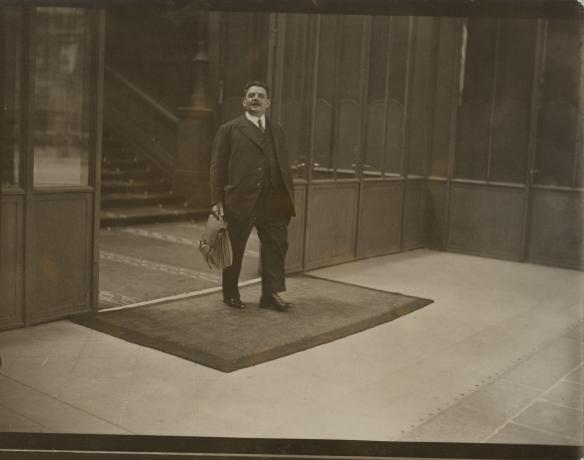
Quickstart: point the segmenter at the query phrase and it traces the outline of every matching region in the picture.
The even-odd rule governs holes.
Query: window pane
[[[550,20],[548,24],[546,48],[546,56],[541,95],[540,109],[538,115],[537,140],[535,158],[535,169],[534,182],[539,185],[574,186],[575,174],[574,168],[577,153],[581,150],[580,129],[580,94],[582,31],[581,21],[565,20]]]
[[[525,183],[530,129],[530,115],[532,84],[534,72],[537,24],[536,20],[501,19],[501,27],[498,48],[497,77],[495,104],[492,131],[491,180],[503,182]]]
[[[90,65],[90,51],[89,41],[90,31],[88,15],[83,9],[65,8],[36,8],[36,15],[33,30],[35,31],[33,56],[35,68],[34,97],[34,186],[77,185],[88,185]]]
[[[332,176],[332,138],[334,103],[334,90],[335,86],[337,45],[336,41],[337,31],[337,17],[329,15],[320,16],[318,47],[317,82],[315,108],[315,117],[313,129],[314,135],[314,151],[313,178],[327,178]]]
[[[344,16],[342,20],[342,33],[339,77],[338,112],[337,118],[338,122],[337,137],[334,147],[334,162],[339,177],[354,177],[354,166],[360,159],[361,121],[361,81],[363,77],[362,66],[362,46],[364,34],[364,18],[359,16]]]
[[[458,178],[482,180],[487,180],[488,166],[491,108],[494,79],[496,43],[497,33],[497,21],[490,18],[470,18],[468,22],[468,32],[463,79],[462,103],[459,108],[457,126],[457,139],[454,169],[454,176]]]
[[[453,99],[456,95],[458,60],[460,56],[460,43],[462,31],[461,18],[440,18],[436,72],[436,97],[433,121],[431,163],[429,172],[430,176],[446,177],[448,172],[451,142],[451,136],[452,120],[450,115],[452,110]]]
[[[386,136],[385,171],[391,174],[401,174],[402,170],[403,125],[405,101],[406,81],[409,41],[410,21],[408,17],[391,17],[390,34],[389,58],[390,63],[388,73],[388,108],[386,124]]]
[[[2,184],[6,186],[14,186],[19,184],[20,144],[20,97],[21,63],[22,43],[21,39],[22,33],[22,15],[20,9],[12,8],[5,8],[0,14],[0,63],[3,70],[0,74],[0,143],[2,150],[0,156],[3,162],[3,171]]]
[[[431,119],[433,104],[435,97],[434,91],[435,87],[435,51],[437,19],[429,17],[419,17],[417,21],[417,26],[415,30],[414,47],[414,54],[412,62],[412,72],[411,83],[412,87],[410,104],[408,128],[409,132],[409,139],[406,158],[408,163],[407,174],[425,175],[430,151]]]
[[[384,167],[385,130],[387,107],[387,75],[389,56],[389,18],[380,16],[373,18],[372,24],[369,67],[369,78],[367,108],[367,120],[365,136],[365,163],[370,167],[363,172],[367,176],[375,176],[380,174]]]
[[[309,45],[314,46],[309,40],[309,16],[300,14],[293,14],[285,16],[285,33],[283,49],[284,70],[282,78],[282,123],[285,129],[289,156],[292,165],[293,177],[298,178],[305,178],[307,171],[305,166],[308,155],[308,127],[307,122],[310,116],[310,105],[307,99],[308,90],[310,82],[311,70],[307,55]],[[298,66],[297,62],[302,62],[306,65]]]

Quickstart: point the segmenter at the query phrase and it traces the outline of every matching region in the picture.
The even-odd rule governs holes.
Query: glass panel
[[[578,106],[577,138],[576,159],[576,164],[574,172],[575,176],[575,180],[574,187],[579,188],[584,188],[584,93],[584,42],[580,48],[580,54],[579,58],[580,66],[580,89],[577,102]],[[582,31],[580,36],[584,36],[584,24],[581,24]]]
[[[386,132],[385,172],[389,175],[402,174],[403,126],[405,101],[406,81],[409,41],[410,21],[409,17],[391,17],[390,36],[388,82],[388,106]]]
[[[437,19],[430,17],[421,17],[416,19],[417,23],[414,41],[414,54],[412,62],[411,93],[408,127],[409,133],[409,139],[406,157],[407,161],[406,174],[424,175],[427,173],[427,164],[431,149],[430,138],[432,126],[431,118],[435,96],[435,56]]]
[[[340,59],[338,105],[337,119],[338,123],[337,138],[334,147],[334,162],[338,177],[354,177],[356,164],[360,161],[361,133],[361,97],[363,72],[362,67],[363,62],[362,47],[364,32],[364,18],[357,16],[344,16],[342,22],[341,55]]]
[[[582,31],[582,22],[569,20],[550,20],[548,24],[546,50],[546,57],[541,95],[540,109],[538,115],[537,142],[536,146],[534,183],[541,185],[548,185],[573,187],[575,178],[576,154],[581,151],[580,114],[580,95]]]
[[[436,74],[436,98],[433,118],[432,145],[431,163],[429,172],[431,176],[447,177],[449,163],[452,121],[450,115],[454,98],[456,94],[455,86],[458,67],[458,59],[460,55],[461,25],[459,18],[440,18],[440,24],[438,42]]]
[[[337,28],[337,17],[328,15],[324,15],[320,17],[319,27],[317,75],[318,75],[315,106],[315,117],[313,129],[314,135],[314,151],[313,178],[316,179],[333,177],[332,165],[332,139],[334,104],[334,94],[336,74],[337,48],[336,44]]]
[[[0,66],[3,70],[0,74],[0,138],[2,165],[2,185],[7,187],[19,185],[20,177],[19,171],[20,167],[20,94],[22,44],[22,14],[20,9],[12,8],[4,8],[0,14]]]
[[[33,56],[35,68],[34,95],[34,186],[88,185],[89,123],[90,71],[90,27],[88,15],[85,10],[72,8],[42,8],[37,8],[33,30],[35,31]]]
[[[532,82],[534,73],[536,36],[537,24],[536,20],[501,19],[501,27],[498,46],[498,52],[496,93],[492,131],[491,175],[490,180],[499,182],[518,183],[525,183],[529,141]]]
[[[497,21],[490,18],[470,18],[468,22],[468,32],[463,79],[462,103],[459,108],[457,128],[457,139],[454,169],[454,176],[458,178],[482,180],[487,180],[488,165],[491,109],[494,79],[496,41],[497,33]]]
[[[380,16],[373,18],[371,36],[368,92],[367,109],[367,115],[365,153],[364,177],[379,176],[384,167],[385,130],[387,107],[387,83],[389,35],[389,18]]]
[[[292,14],[285,17],[285,34],[283,48],[284,70],[282,80],[282,123],[285,129],[289,155],[292,166],[293,176],[297,178],[305,178],[307,173],[306,164],[308,153],[308,145],[309,137],[307,131],[311,108],[307,98],[311,71],[307,56],[307,46],[312,43],[309,39],[309,15]],[[300,62],[306,65],[296,65]]]

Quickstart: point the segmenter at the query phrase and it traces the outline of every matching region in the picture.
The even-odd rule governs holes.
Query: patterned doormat
[[[245,309],[234,309],[223,305],[221,292],[159,304],[114,311],[82,314],[69,318],[74,322],[128,341],[162,351],[221,371],[228,372],[269,361],[344,337],[401,317],[429,304],[432,300],[372,289],[304,275],[287,278],[288,291],[282,297],[296,305],[294,309],[284,313],[259,308],[260,284],[243,287],[240,292],[249,307]]]

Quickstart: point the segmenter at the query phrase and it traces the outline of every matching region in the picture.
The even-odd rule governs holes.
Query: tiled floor
[[[168,297],[221,286],[221,274],[207,266],[198,248],[200,238],[204,231],[205,222],[192,222],[177,222],[107,228],[100,231],[100,290],[99,297],[102,308],[116,307]],[[257,278],[259,262],[259,242],[255,230],[251,236],[245,252],[240,280],[243,281]]]
[[[4,361],[0,373],[0,431],[26,431],[256,437],[573,444],[581,443],[584,393],[582,310],[584,273],[569,270],[447,253],[420,250],[317,270],[315,275],[380,289],[434,299],[434,303],[405,317],[334,342],[250,368],[226,374],[63,321],[0,333],[0,352]]]

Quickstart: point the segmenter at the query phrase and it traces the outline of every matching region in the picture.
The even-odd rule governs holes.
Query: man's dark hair
[[[265,82],[257,80],[251,80],[246,83],[243,90],[243,96],[244,98],[246,94],[250,87],[255,86],[261,87],[265,89],[267,95],[269,99],[270,95],[270,91],[269,87]]]

